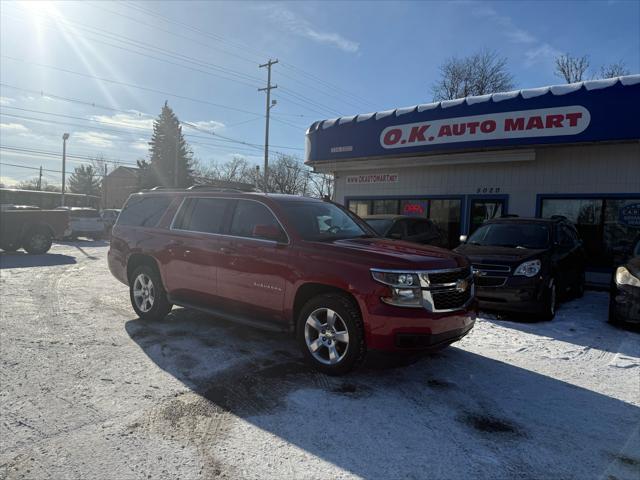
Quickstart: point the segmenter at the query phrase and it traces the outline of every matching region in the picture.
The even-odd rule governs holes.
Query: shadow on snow
[[[406,368],[386,369],[364,368],[344,378],[331,378],[315,372],[304,364],[292,338],[238,326],[195,312],[177,308],[164,322],[150,323],[137,319],[126,322],[127,333],[158,366],[198,394],[199,407],[192,411],[200,413],[227,411],[328,462],[364,478],[412,478],[428,474],[433,478],[584,478],[611,474],[618,478],[637,478],[640,468],[638,427],[640,419],[640,409],[628,403],[527,370],[456,348],[432,355]],[[164,416],[186,411],[179,395],[165,409]]]

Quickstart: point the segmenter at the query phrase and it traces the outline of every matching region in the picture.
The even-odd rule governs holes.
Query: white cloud
[[[84,132],[77,132],[73,134],[74,143],[76,142],[88,145],[95,147],[104,148],[109,148],[113,147],[113,140],[117,139],[117,136],[99,132],[89,131]]]
[[[501,15],[491,6],[479,4],[475,4],[475,8],[471,11],[477,16],[489,19],[499,26],[506,37],[513,43],[525,47],[524,56],[526,66],[530,67],[538,63],[549,61],[562,53],[549,44],[541,41],[534,35],[530,32],[517,26],[510,17]]]
[[[188,123],[202,129],[209,131],[213,131],[225,127],[225,124],[221,122],[213,120],[206,120],[202,121],[196,121],[194,122],[192,121]]]
[[[149,150],[148,140],[143,138],[138,138],[137,141],[130,143],[130,147],[136,150],[144,151],[145,152]]]
[[[0,96],[0,105],[3,106],[9,105],[15,102],[15,99],[8,97]]]
[[[282,6],[270,7],[269,19],[279,24],[294,34],[311,40],[320,43],[331,45],[349,53],[355,53],[359,51],[359,43],[348,39],[336,32],[320,31],[307,20],[300,17],[290,10]]]
[[[30,132],[29,128],[19,123],[0,123],[0,129],[4,131],[5,133],[10,134],[26,134]]]
[[[90,117],[91,119],[117,127],[135,129],[152,129],[154,118],[144,113],[132,110],[127,113],[120,113],[112,115],[94,115]]]

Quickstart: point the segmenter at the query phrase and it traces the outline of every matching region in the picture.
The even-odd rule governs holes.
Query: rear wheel
[[[30,254],[44,254],[49,250],[52,244],[52,237],[50,232],[45,229],[39,229],[31,231],[27,235],[23,247]]]
[[[133,273],[129,281],[130,287],[130,297],[132,305],[136,313],[141,319],[146,320],[157,321],[162,319],[168,314],[172,307],[168,300],[159,275],[155,269],[146,265],[137,268]]]
[[[311,299],[301,310],[297,324],[297,337],[299,345],[306,360],[318,370],[329,375],[341,375],[347,373],[356,367],[364,359],[365,348],[363,323],[360,312],[353,300],[346,295],[340,294],[323,294]]]

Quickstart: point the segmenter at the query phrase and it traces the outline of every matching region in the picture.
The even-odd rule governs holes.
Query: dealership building
[[[640,74],[622,77],[463,98],[315,122],[306,133],[306,163],[317,171],[335,174],[335,199],[360,216],[376,214],[402,214],[429,217],[446,232],[451,247],[457,245],[459,236],[470,233],[487,219],[509,214],[527,217],[547,217],[563,214],[576,224],[588,252],[590,270],[606,272],[640,235]]]

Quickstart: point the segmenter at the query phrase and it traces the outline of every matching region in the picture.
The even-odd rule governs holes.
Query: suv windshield
[[[374,236],[372,231],[368,231],[343,210],[332,203],[326,203],[297,201],[284,203],[282,207],[289,221],[294,227],[297,232],[305,241],[328,241],[353,238],[361,238]]]
[[[517,248],[540,249],[548,248],[549,244],[549,229],[547,225],[534,223],[528,224],[504,223],[495,223],[493,224],[483,225],[470,236],[467,243],[472,245],[493,246],[499,246]]]
[[[380,235],[384,235],[391,226],[394,220],[388,219],[369,219],[365,221]]]

